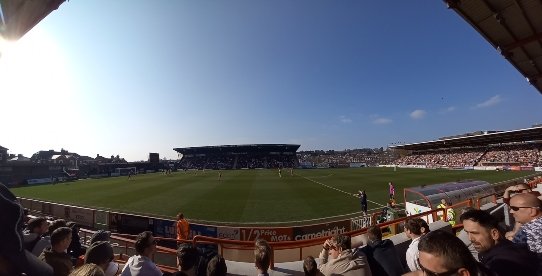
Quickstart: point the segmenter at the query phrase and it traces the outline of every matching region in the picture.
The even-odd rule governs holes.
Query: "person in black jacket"
[[[460,219],[463,224],[464,228],[475,248],[479,253],[479,261],[496,274],[500,276],[505,276],[510,275],[514,276],[519,275],[537,275],[537,271],[539,263],[535,255],[527,249],[527,247],[516,244],[504,238],[503,232],[499,227],[497,219],[492,216],[487,212],[482,210],[470,210],[460,216]]]
[[[367,231],[368,242],[366,246],[360,249],[367,257],[371,271],[373,275],[391,276],[402,275],[405,271],[402,266],[399,256],[392,241],[387,239],[382,241],[382,232],[379,226],[371,226]]]

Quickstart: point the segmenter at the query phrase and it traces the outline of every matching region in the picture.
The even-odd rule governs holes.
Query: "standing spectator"
[[[272,252],[271,248],[267,242],[267,241],[260,239],[259,239],[255,241],[254,257],[255,255],[255,265],[258,271],[258,276],[267,276],[269,275],[267,271],[268,271],[270,264]]]
[[[67,227],[60,227],[53,231],[51,235],[51,247],[47,248],[43,251],[39,257],[39,259],[47,263],[53,268],[55,276],[68,276],[73,269],[73,265],[70,256],[66,252],[71,242],[72,238],[71,229]]]
[[[426,222],[420,222],[421,218],[415,218],[413,219],[409,219],[405,221],[404,230],[406,236],[412,240],[412,241],[408,248],[406,252],[406,262],[410,271],[415,271],[421,269],[418,262],[419,255],[418,246],[419,241],[421,236],[429,232]]]
[[[135,248],[137,254],[129,258],[124,267],[122,271],[121,276],[161,276],[162,272],[158,268],[151,260],[152,255],[156,252],[156,246],[157,242],[152,235],[152,232],[148,231],[144,231],[138,235],[135,244]]]
[[[325,241],[322,252],[321,252],[319,257],[322,261],[319,270],[326,276],[336,275],[353,276],[371,276],[372,274],[366,256],[361,251],[356,255],[354,255],[351,249],[351,241],[349,236],[342,235],[338,235]]]
[[[419,264],[424,275],[460,275],[485,276],[493,275],[489,270],[477,262],[469,252],[468,248],[456,237],[450,233],[442,230],[438,230],[427,234],[420,239],[419,246]]]
[[[362,190],[358,192],[357,196],[358,196],[360,200],[361,210],[363,213],[363,215],[367,215],[367,196],[365,192],[365,190]]]
[[[182,213],[178,213],[177,218],[177,226],[176,224],[177,232],[177,236],[178,244],[180,241],[178,240],[187,240],[189,237],[189,222],[184,218],[184,214]]]
[[[41,261],[29,251],[25,249],[23,241],[24,216],[23,209],[17,199],[6,186],[0,183],[0,271],[0,275],[15,275],[19,276],[23,274],[27,276],[53,276],[53,270],[49,265]]]
[[[463,223],[464,229],[468,234],[470,239],[479,253],[478,255],[481,263],[500,276],[535,275],[539,264],[535,255],[524,247],[513,243],[504,238],[501,230],[498,225],[498,221],[486,211],[480,210],[471,210],[461,215],[460,219]]]
[[[392,241],[388,239],[382,241],[382,232],[380,227],[376,226],[372,226],[368,228],[367,233],[368,242],[366,246],[360,249],[367,257],[371,270],[372,274],[385,276],[402,275],[404,272],[399,256]]]

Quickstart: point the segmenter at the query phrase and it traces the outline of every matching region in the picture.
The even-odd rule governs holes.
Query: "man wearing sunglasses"
[[[475,248],[479,253],[479,261],[492,271],[500,276],[537,275],[538,261],[535,255],[523,246],[514,243],[504,238],[502,231],[499,226],[497,219],[484,210],[470,210],[461,215],[460,219],[463,224],[464,229]]]
[[[542,253],[542,201],[532,194],[519,194],[511,198],[510,203],[510,211],[516,221],[522,224],[522,226],[513,238],[513,243],[526,244],[532,252],[536,253],[540,256]]]
[[[454,235],[446,231],[438,230],[429,233],[421,238],[419,244],[419,258],[418,262],[422,271],[424,276],[449,276],[453,275],[462,276],[483,276],[494,275],[476,261],[464,243]]]

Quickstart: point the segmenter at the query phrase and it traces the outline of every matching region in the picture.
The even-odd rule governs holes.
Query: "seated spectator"
[[[220,255],[215,255],[209,262],[207,266],[207,276],[226,276],[227,274],[227,267],[225,261],[225,259]]]
[[[535,254],[524,247],[513,243],[504,237],[496,219],[487,212],[482,210],[470,210],[461,215],[460,219],[463,224],[465,230],[478,253],[480,262],[492,271],[500,276],[515,275],[536,275],[538,267],[538,262]]]
[[[50,238],[47,234],[49,230],[49,223],[45,217],[37,217],[29,220],[26,230],[24,232],[24,245],[25,249],[31,251],[35,256],[39,256],[45,248],[51,246]]]
[[[261,239],[257,239],[255,242],[254,257],[255,255],[255,265],[258,271],[258,275],[261,276],[267,276],[269,275],[267,271],[268,271],[270,264],[272,251],[271,248],[267,242],[267,241]]]
[[[352,276],[356,275],[361,276],[372,275],[366,256],[361,251],[356,255],[354,255],[351,249],[351,241],[349,236],[339,235],[325,241],[323,247],[323,249],[319,257],[322,261],[319,269],[325,276],[338,275]]]
[[[136,255],[129,258],[124,267],[122,271],[121,276],[161,276],[162,272],[158,268],[151,259],[152,255],[156,252],[156,246],[157,242],[152,235],[152,232],[148,231],[144,231],[137,236],[135,244]]]
[[[469,252],[468,248],[456,237],[450,233],[442,230],[438,230],[427,234],[420,239],[419,246],[419,264],[423,275],[476,275],[478,276],[493,275],[487,268],[477,262]]]
[[[69,276],[107,276],[104,272],[100,267],[95,264],[85,264],[74,270]]]
[[[69,247],[68,248],[68,253],[72,258],[72,262],[75,264],[78,258],[85,253],[85,252],[81,245],[79,233],[79,227],[73,222],[68,222],[66,226],[72,229],[72,241]]]
[[[540,196],[540,193],[537,191],[533,191],[529,185],[525,183],[520,183],[522,184],[513,185],[506,188],[503,194],[503,202],[507,204],[507,205],[511,205],[510,204],[511,197],[515,194],[526,193],[531,193],[536,196]]]
[[[177,253],[177,260],[179,272],[183,272],[185,274],[189,276],[197,276],[196,265],[199,261],[199,255],[197,249],[192,246],[192,244],[186,243],[181,243],[178,248]],[[172,275],[180,275],[180,273],[175,273]]]
[[[89,243],[91,244],[98,241],[110,241],[110,237],[111,233],[110,231],[98,230],[91,236]]]
[[[309,256],[307,257],[306,257],[303,263],[303,269],[306,276],[323,276],[323,275],[317,267],[317,264],[314,258],[315,257]]]
[[[418,249],[418,244],[421,236],[429,232],[429,229],[426,222],[420,218],[415,218],[413,219],[409,219],[405,221],[404,230],[405,233],[408,238],[412,239],[412,241],[408,248],[406,252],[406,262],[410,271],[420,270],[420,267],[418,263],[419,254]]]
[[[366,255],[373,275],[391,276],[392,275],[402,275],[404,272],[399,256],[392,241],[388,239],[382,241],[382,232],[380,227],[376,226],[370,226],[367,231],[367,237],[368,241],[366,246],[360,249]]]
[[[522,225],[518,232],[514,237],[513,242],[519,244],[526,244],[531,252],[542,254],[542,201],[534,195],[530,193],[526,194],[523,194],[519,194],[513,197],[510,201],[510,206],[511,212],[517,222],[521,223]]]
[[[49,224],[48,233],[49,235],[57,229],[61,227],[67,227],[67,223],[66,220],[62,219],[57,219],[53,221],[52,221],[50,225]]]
[[[457,236],[467,247],[475,259],[478,261],[478,252],[475,248],[473,243],[470,240],[469,236],[465,230],[463,228],[458,234]],[[476,210],[472,207],[466,207],[461,210],[461,214],[463,214],[471,210]]]
[[[89,246],[86,252],[85,257],[85,264],[95,264],[99,266],[104,272],[106,276],[112,276],[116,275],[120,273],[119,266],[114,260],[114,254],[113,249],[110,243],[106,241],[97,241]]]
[[[66,252],[71,242],[72,236],[70,228],[66,227],[60,227],[52,232],[51,237],[51,247],[46,248],[38,258],[50,265],[53,269],[55,276],[66,276],[70,274],[73,269],[73,264],[70,256]]]
[[[53,276],[53,269],[47,264],[41,261],[29,251],[25,250],[23,241],[24,215],[23,209],[16,198],[7,187],[0,183],[0,261],[0,275],[10,276],[15,275],[19,276],[23,274],[27,276]]]

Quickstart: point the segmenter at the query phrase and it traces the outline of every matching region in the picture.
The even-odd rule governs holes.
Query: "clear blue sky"
[[[383,147],[396,142],[419,142],[477,130],[508,130],[528,127],[542,121],[542,96],[469,25],[441,1],[318,1],[312,0],[236,1],[141,1],[135,0],[99,1],[72,0],[63,4],[11,48],[0,61],[1,118],[8,128],[1,131],[0,144],[14,153],[29,155],[39,150],[64,148],[84,155],[120,155],[131,161],[146,160],[149,152],[159,152],[161,157],[176,157],[173,147],[265,143],[299,143],[302,150]]]

